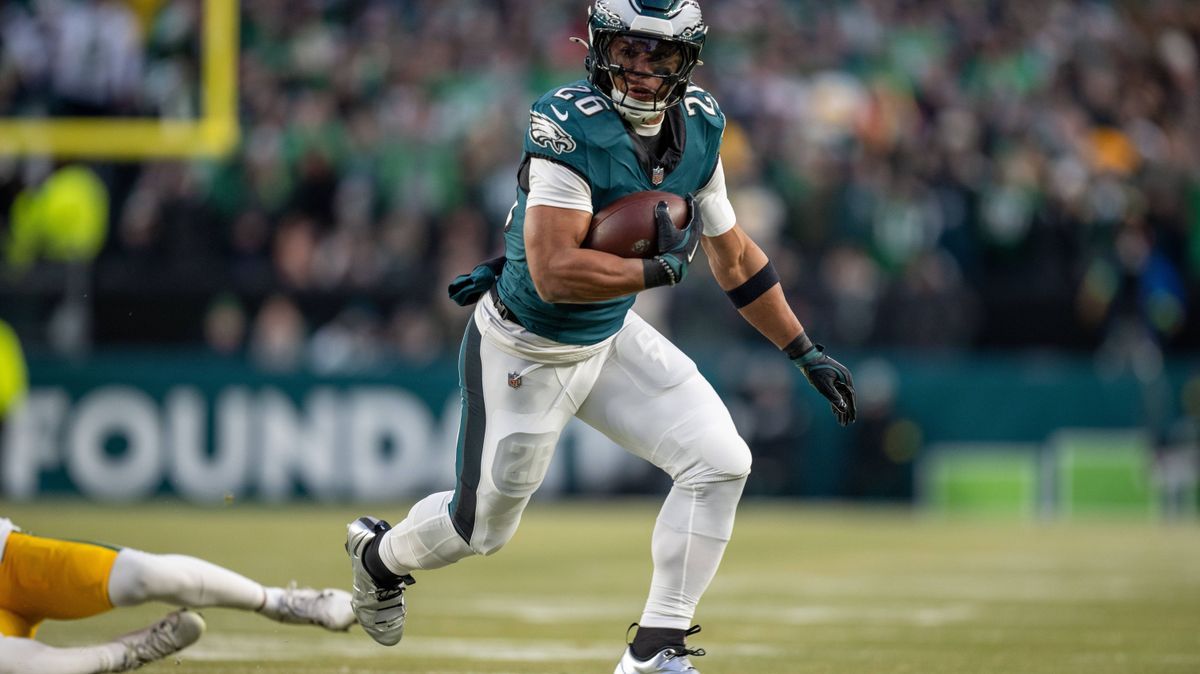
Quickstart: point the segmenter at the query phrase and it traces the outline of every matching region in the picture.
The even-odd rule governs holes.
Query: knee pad
[[[700,483],[743,480],[749,475],[752,459],[749,447],[737,432],[731,420],[726,423],[716,423],[698,424],[667,441],[676,445],[672,457],[663,467],[677,483]]]
[[[706,456],[717,457],[709,462],[718,479],[713,481],[736,480],[745,480],[750,473],[752,462],[752,454],[746,442],[736,432],[730,433],[721,440],[722,444],[720,448],[712,448]]]
[[[511,540],[517,529],[523,512],[523,506],[494,516],[488,516],[483,519],[483,526],[477,525],[467,545],[474,554],[485,556],[489,556],[497,552]]]

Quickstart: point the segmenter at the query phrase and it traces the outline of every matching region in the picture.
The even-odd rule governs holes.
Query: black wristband
[[[794,360],[799,358],[812,349],[815,346],[802,329],[802,332],[787,345],[783,349],[789,358]]]
[[[764,267],[740,285],[725,292],[738,310],[751,303],[780,282],[780,278],[769,259]]]
[[[673,273],[667,263],[658,257],[643,260],[644,283],[645,289],[669,285],[674,285],[675,282]]]

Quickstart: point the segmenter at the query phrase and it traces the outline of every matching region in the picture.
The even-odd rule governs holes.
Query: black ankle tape
[[[368,543],[363,552],[362,558],[364,567],[375,582],[382,586],[393,586],[398,584],[403,580],[402,576],[396,574],[386,567],[381,558],[378,551],[379,542],[384,532],[378,532]]]
[[[669,648],[677,648],[682,649],[685,645],[686,632],[682,629],[643,627],[639,626],[633,641],[630,645],[633,655],[640,660],[647,660],[663,650]]]

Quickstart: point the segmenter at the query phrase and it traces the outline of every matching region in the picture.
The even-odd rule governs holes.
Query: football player
[[[769,259],[738,224],[726,193],[720,150],[725,120],[714,97],[690,82],[708,31],[696,0],[596,0],[590,10],[585,79],[553,89],[532,105],[514,206],[505,225],[506,256],[482,264],[450,285],[451,296],[461,304],[477,301],[459,354],[463,407],[455,489],[425,497],[394,527],[368,516],[349,524],[346,546],[353,570],[353,602],[359,622],[376,641],[390,646],[401,640],[405,618],[404,594],[414,571],[440,568],[469,556],[494,554],[512,537],[531,496],[543,480],[561,430],[573,415],[597,428],[631,452],[665,471],[674,481],[652,531],[650,591],[634,637],[617,663],[616,674],[696,671],[689,658],[704,653],[686,644],[698,601],[715,574],[732,531],[735,511],[750,469],[751,455],[721,400],[690,359],[630,309],[639,290],[682,283],[701,246],[716,279],[745,319],[780,349],[829,402],[840,424],[854,421],[855,405],[851,373],[812,342],[788,305]],[[581,247],[594,213],[623,196],[651,189],[686,197],[690,221],[683,231],[673,228],[664,203],[656,209],[659,254],[651,259],[627,259]]]
[[[206,626],[199,614],[182,608],[148,627],[99,645],[58,649],[33,640],[39,624],[45,619],[70,620],[93,616],[118,607],[132,606],[153,600],[189,607],[215,606],[255,611],[280,623],[315,624],[330,630],[345,631],[355,622],[349,595],[344,590],[267,587],[220,566],[190,556],[149,554],[138,550],[40,537],[23,532],[6,519],[0,518],[0,674],[88,674],[127,671],[171,655],[199,640]]]

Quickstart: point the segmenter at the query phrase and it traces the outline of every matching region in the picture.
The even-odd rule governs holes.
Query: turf
[[[788,673],[1137,673],[1200,672],[1200,534],[1195,526],[1139,522],[1027,523],[933,519],[900,511],[858,510],[775,503],[744,503],[726,561],[695,617],[705,630],[691,640],[710,654],[695,660],[705,674]],[[356,628],[347,635],[276,623],[229,609],[205,609],[210,632],[175,662],[157,663],[142,671],[221,674],[302,673],[540,674],[612,671],[627,625],[638,617],[650,574],[648,545],[656,504],[649,501],[532,504],[517,536],[499,555],[420,575],[410,595],[410,620],[403,643],[391,649],[377,646]],[[342,546],[344,523],[362,511],[398,519],[406,510],[400,505],[373,508],[228,506],[208,510],[162,502],[118,509],[74,503],[0,504],[0,511],[36,533],[202,556],[267,583],[345,586],[349,574]],[[166,611],[161,604],[120,610],[82,621],[45,623],[39,638],[55,645],[81,644],[108,638],[152,621]]]

